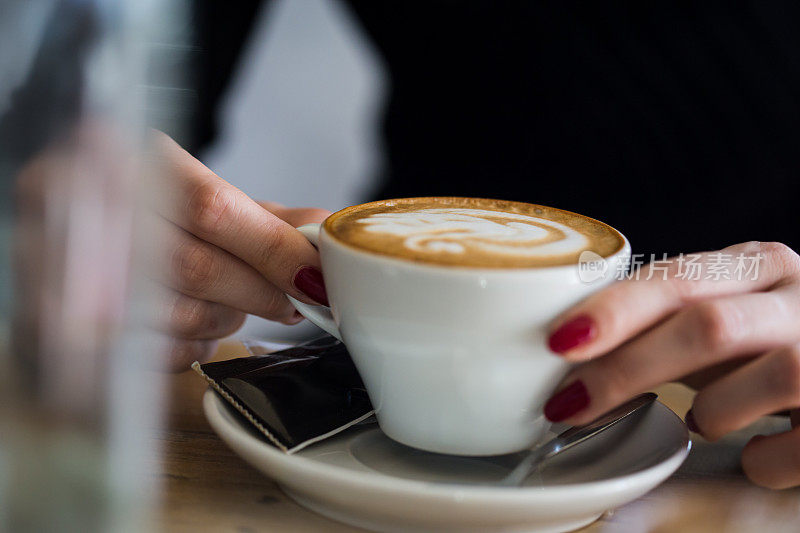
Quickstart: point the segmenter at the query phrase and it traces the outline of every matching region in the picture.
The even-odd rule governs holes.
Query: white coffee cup
[[[318,223],[297,228],[320,250],[323,275],[331,308],[310,305],[289,298],[302,315],[345,343],[365,384],[382,430],[395,441],[424,450],[459,455],[494,455],[514,452],[531,446],[544,435],[549,425],[543,414],[542,406],[569,369],[569,364],[546,347],[548,329],[553,319],[578,301],[612,282],[629,261],[630,247],[626,239],[621,250],[606,258],[601,275],[593,275],[588,283],[579,272],[579,265],[521,268],[459,268],[414,262],[359,250],[337,241]]]

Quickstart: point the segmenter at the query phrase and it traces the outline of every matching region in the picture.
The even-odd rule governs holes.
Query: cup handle
[[[330,308],[324,306],[307,304],[287,295],[288,299],[301,314],[310,321],[325,331],[342,342],[341,333],[333,318]],[[297,228],[316,248],[319,248],[319,237],[321,224],[317,223],[303,225]]]

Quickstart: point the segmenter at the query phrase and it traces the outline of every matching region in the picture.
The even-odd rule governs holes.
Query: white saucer
[[[376,531],[507,531],[552,532],[576,529],[596,520],[602,513],[640,497],[670,476],[681,464],[688,454],[691,444],[686,426],[672,411],[657,402],[638,420],[629,423],[623,422],[595,438],[550,460],[541,471],[528,479],[523,487],[497,487],[491,485],[510,470],[509,457],[483,458],[456,457],[423,452],[396,443],[387,437],[374,425],[356,427],[292,455],[287,455],[264,441],[212,390],[204,395],[204,409],[211,426],[230,447],[252,465],[275,480],[289,496],[305,507],[338,521]]]

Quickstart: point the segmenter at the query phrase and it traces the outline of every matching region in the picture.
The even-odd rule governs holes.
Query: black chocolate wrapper
[[[213,388],[263,434],[270,443],[287,453],[292,453],[310,444],[324,439],[368,418],[374,412],[361,379],[344,344],[330,336],[325,336],[301,345],[264,355],[259,355],[203,364],[195,362],[191,367],[208,381]]]

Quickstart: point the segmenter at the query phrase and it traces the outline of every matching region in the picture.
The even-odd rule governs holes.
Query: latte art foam
[[[472,267],[535,267],[575,264],[582,251],[590,250],[604,257],[611,255],[623,247],[624,240],[618,232],[601,222],[573,213],[543,206],[508,201],[468,198],[441,197],[437,198],[413,198],[374,202],[345,209],[329,217],[325,223],[326,232],[344,243],[367,251],[408,260],[445,265]]]
[[[366,225],[366,231],[373,233],[383,233],[402,237],[404,246],[414,252],[437,254],[441,253],[466,254],[470,248],[476,248],[486,253],[514,256],[539,257],[561,254],[578,253],[586,249],[589,243],[585,236],[565,225],[545,219],[512,213],[503,213],[479,209],[461,209],[434,208],[400,213],[375,213],[356,222]]]

